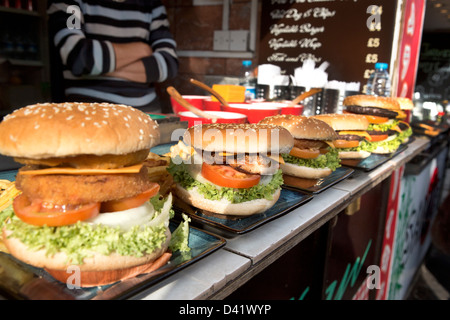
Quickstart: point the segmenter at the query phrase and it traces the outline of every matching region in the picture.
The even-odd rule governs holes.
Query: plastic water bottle
[[[388,72],[388,63],[375,63],[375,72],[372,73],[369,78],[367,84],[366,94],[371,95],[378,96],[382,96],[389,97],[391,89],[391,83],[390,76]]]
[[[252,61],[250,60],[244,60],[242,63],[242,76],[240,80],[240,85],[246,87],[245,96],[245,100],[248,101],[256,98],[256,83],[257,81],[252,68]]]

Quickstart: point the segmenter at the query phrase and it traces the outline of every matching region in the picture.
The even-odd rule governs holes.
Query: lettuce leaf
[[[65,253],[68,258],[68,263],[77,264],[82,264],[84,258],[91,256],[94,252],[107,255],[113,252],[126,256],[133,256],[140,257],[157,249],[167,240],[165,234],[167,221],[163,221],[160,225],[154,226],[136,226],[125,232],[121,231],[119,227],[114,228],[102,225],[94,225],[80,221],[75,224],[60,227],[36,226],[25,223],[16,216],[11,205],[0,213],[0,229],[6,227],[7,230],[12,232],[10,236],[18,239],[25,244],[32,250],[36,250],[45,249],[48,256],[61,252]],[[187,245],[188,221],[185,221],[183,225],[184,232],[178,235],[174,241],[184,242],[184,245],[178,244],[171,244],[173,248],[182,248],[187,251]],[[157,197],[151,199],[151,203],[158,203],[157,207],[161,208],[165,202]],[[157,213],[154,218],[158,217]]]
[[[333,171],[340,167],[341,167],[337,149],[330,149],[326,154],[322,154],[314,159],[303,159],[287,154],[283,154],[281,155],[285,162],[292,164],[314,168],[329,168]]]
[[[397,150],[402,142],[397,138],[388,141],[384,141],[372,142],[364,141],[360,144],[364,145],[364,150],[371,152],[375,151],[377,148],[381,148],[385,149],[389,152],[393,152]]]
[[[384,132],[389,130],[399,124],[398,120],[393,120],[393,121],[387,124],[370,124],[367,130],[368,131],[374,131],[372,130],[380,131]]]
[[[184,252],[190,252],[190,248],[188,244],[189,236],[189,225],[190,219],[186,214],[182,214],[184,221],[180,223],[178,227],[172,232],[172,236],[171,241],[169,247],[172,251],[173,252],[177,251]]]
[[[226,199],[232,203],[240,203],[257,199],[263,199],[272,200],[275,192],[283,183],[282,173],[280,169],[272,177],[271,181],[267,184],[259,184],[250,188],[241,189],[222,187],[219,188],[211,184],[202,183],[194,179],[189,173],[186,167],[188,165],[181,161],[171,161],[167,170],[172,176],[175,182],[179,183],[185,189],[190,190],[196,187],[198,192],[203,195],[206,199],[213,200],[217,200]]]

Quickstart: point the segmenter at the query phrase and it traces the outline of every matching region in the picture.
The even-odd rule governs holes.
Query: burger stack
[[[176,236],[180,243],[173,242],[169,226],[171,215],[172,195],[162,198],[159,194],[159,184],[150,181],[145,163],[151,147],[157,144],[160,138],[159,127],[147,114],[128,106],[95,103],[91,104],[78,103],[48,104],[26,106],[5,117],[0,126],[0,153],[10,156],[24,166],[18,171],[15,184],[20,193],[13,201],[12,205],[0,213],[0,234],[9,253],[19,260],[36,267],[43,268],[58,280],[66,282],[71,273],[67,273],[68,267],[77,267],[81,274],[76,284],[85,287],[108,284],[157,269],[168,262],[175,247],[187,250],[187,234]]]

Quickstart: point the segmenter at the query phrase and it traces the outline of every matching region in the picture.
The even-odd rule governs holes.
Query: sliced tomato
[[[253,174],[249,174],[238,171],[231,167],[226,165],[211,165],[203,162],[201,173],[204,178],[215,184],[223,187],[236,188],[249,188],[254,186],[258,184],[260,180],[260,175]]]
[[[71,206],[62,206],[52,205],[51,203],[40,201],[35,201],[31,202],[25,195],[21,194],[14,199],[13,204],[13,208],[16,216],[26,223],[33,225],[40,226],[46,225],[51,227],[68,225],[73,224],[79,221],[83,221],[98,215],[100,211],[100,203],[95,203],[83,205]]]
[[[334,142],[333,142],[336,148],[351,148],[358,147],[359,145],[359,141],[355,140],[347,141],[349,140],[334,140]]]
[[[151,187],[147,190],[135,196],[130,197],[121,199],[108,201],[101,204],[100,212],[113,212],[122,211],[138,207],[142,205],[149,200],[149,199],[157,194],[161,186],[157,183],[152,183]]]
[[[384,123],[388,121],[390,119],[386,117],[375,116],[371,115],[365,115],[365,116],[369,122],[369,123],[376,124]]]
[[[370,135],[371,139],[370,141],[373,142],[382,141],[388,138],[388,137],[387,133],[386,135],[382,134],[384,135]]]
[[[302,149],[295,147],[293,147],[290,152],[289,154],[296,157],[304,159],[312,159],[316,158],[321,154],[320,150]]]

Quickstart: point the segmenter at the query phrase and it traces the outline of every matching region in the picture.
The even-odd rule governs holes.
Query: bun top
[[[335,131],[348,130],[367,130],[369,126],[369,122],[366,117],[362,115],[352,114],[324,114],[320,115],[312,116],[315,118],[321,120],[325,122],[332,127]]]
[[[344,99],[343,104],[344,106],[348,106],[352,105],[366,107],[375,107],[388,109],[393,110],[400,110],[400,105],[398,101],[394,98],[385,97],[381,97],[369,95],[355,95],[353,96],[349,96]]]
[[[6,116],[0,124],[0,153],[8,156],[35,159],[42,159],[54,157],[65,157],[79,155],[121,155],[147,149],[159,143],[160,137],[158,124],[152,120],[149,116],[141,111],[129,106],[104,103],[46,103],[31,105],[17,110]]]
[[[248,124],[220,123],[210,124],[197,125],[189,128],[184,134],[183,139],[185,143],[197,149],[213,152],[246,153],[289,153],[293,146],[294,142],[292,135],[284,128],[270,125]]]
[[[400,108],[403,110],[410,110],[414,109],[414,104],[412,100],[408,98],[404,97],[399,97],[395,98],[398,102],[400,104]]]
[[[272,125],[281,126],[287,129],[291,133],[294,138],[298,139],[321,140],[335,140],[337,137],[337,135],[333,128],[323,121],[310,117],[294,115],[278,115],[274,116],[268,117],[260,121],[260,124]]]

